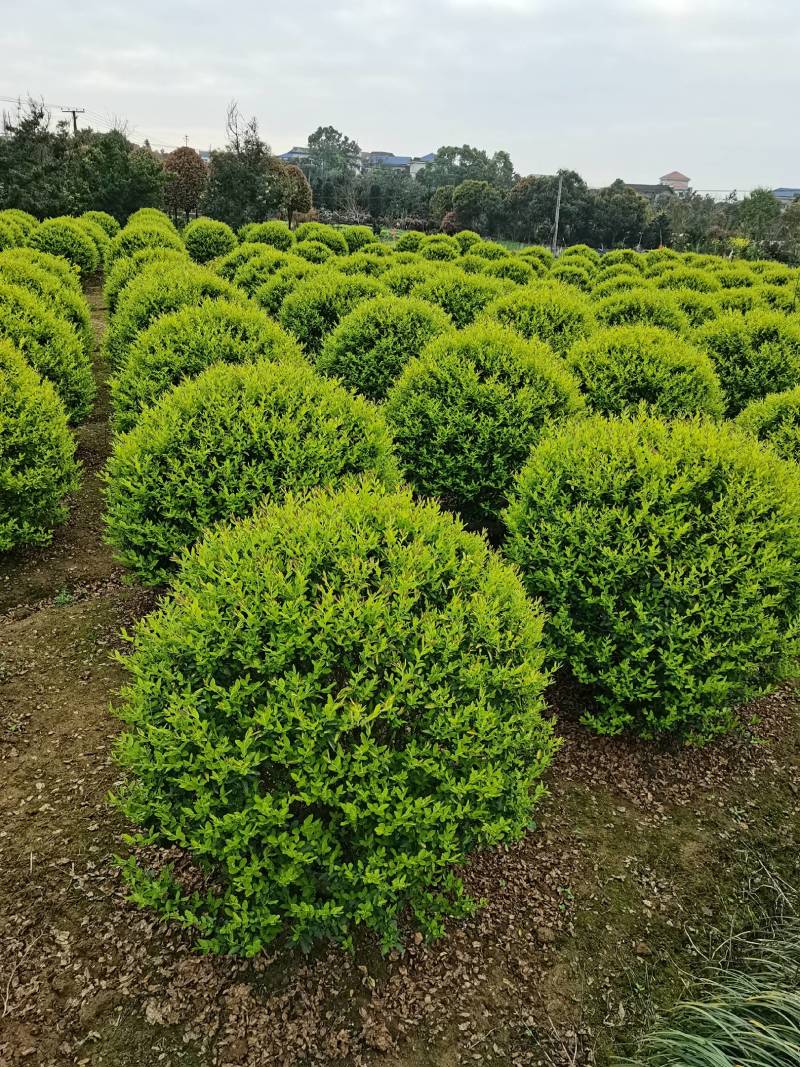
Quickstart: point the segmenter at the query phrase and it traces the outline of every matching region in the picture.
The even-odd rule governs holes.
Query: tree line
[[[86,129],[73,134],[65,122],[52,123],[45,105],[30,100],[17,119],[5,118],[5,136],[0,137],[0,208],[18,207],[40,217],[104,209],[121,221],[142,206],[162,206],[178,221],[203,213],[235,227],[276,216],[292,219],[315,208],[328,222],[358,222],[443,232],[473,229],[485,236],[542,244],[552,243],[559,181],[561,185],[559,244],[585,243],[597,248],[670,246],[697,252],[750,254],[800,262],[800,202],[784,210],[767,189],[757,189],[740,200],[733,195],[722,201],[693,192],[679,196],[667,190],[649,201],[620,179],[603,189],[592,189],[576,171],[564,170],[555,175],[518,175],[507,151],[490,153],[469,145],[439,147],[430,163],[413,176],[407,169],[382,166],[362,168],[359,143],[331,126],[320,127],[308,137],[307,156],[291,166],[276,157],[261,136],[256,118],[245,120],[234,102],[227,111],[225,148],[212,152],[207,164],[193,148],[181,147],[166,155],[131,143],[123,128],[104,133]]]

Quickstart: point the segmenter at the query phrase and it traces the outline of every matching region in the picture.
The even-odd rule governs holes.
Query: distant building
[[[677,194],[686,194],[689,190],[689,186],[690,178],[678,171],[673,171],[659,177],[660,183],[669,187]]]
[[[676,195],[670,186],[663,184],[626,183],[626,187],[632,189],[652,203],[660,196],[664,195],[671,196]]]
[[[787,207],[796,200],[800,199],[800,188],[780,187],[772,190],[772,194],[782,207]]]
[[[297,164],[308,158],[309,152],[307,147],[294,146],[288,151],[279,155],[278,158],[286,163]]]
[[[386,151],[370,151],[361,153],[357,163],[358,170],[365,171],[381,167],[410,174],[412,178],[434,160],[434,154],[430,153],[421,157],[414,157],[406,155],[399,155]],[[299,164],[309,158],[309,152],[307,147],[296,146],[278,156],[283,162]]]
[[[626,183],[627,187],[632,189],[652,203],[660,196],[665,194],[683,196],[689,192],[689,177],[677,171],[673,171],[660,177],[658,184]]]

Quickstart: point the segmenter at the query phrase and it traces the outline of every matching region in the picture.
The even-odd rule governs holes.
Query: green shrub
[[[482,275],[468,275],[456,266],[439,270],[428,280],[415,286],[412,291],[412,295],[427,301],[440,307],[449,315],[456,326],[461,328],[471,324],[487,305],[510,288],[512,283]]]
[[[709,299],[713,301],[718,313],[735,312],[745,313],[763,306],[761,288],[734,288],[725,289],[713,294],[709,294]]]
[[[690,289],[676,289],[670,291],[670,296],[678,308],[683,312],[692,328],[696,328],[717,317],[719,310],[715,294],[703,293]]]
[[[480,258],[488,260],[496,260],[512,256],[510,252],[504,245],[491,241],[482,240],[477,242],[473,242],[469,248],[469,253]]]
[[[61,284],[65,288],[82,297],[83,293],[78,271],[62,257],[25,247],[21,248],[8,249],[0,253],[0,262],[8,264],[15,264],[30,265],[45,271]]]
[[[643,265],[642,255],[631,249],[618,249],[603,254],[600,258],[600,264],[607,266],[624,263],[632,266],[637,269],[641,269]]]
[[[316,273],[321,269],[293,255],[292,259],[297,261],[281,268],[267,279],[254,293],[254,299],[261,307],[271,315],[277,316],[286,297],[295,290],[302,280],[312,274]]]
[[[283,267],[298,261],[299,258],[262,244],[260,254],[250,257],[238,267],[232,279],[235,284],[245,291],[248,295],[252,295],[267,279]]]
[[[275,248],[281,251],[287,251],[295,244],[295,238],[287,223],[277,220],[271,220],[266,222],[245,224],[239,231],[239,237],[242,242],[264,244]]]
[[[110,314],[114,314],[118,303],[127,285],[142,274],[153,269],[160,269],[167,277],[172,270],[179,271],[191,263],[185,249],[170,249],[159,246],[143,248],[128,256],[117,258],[105,274],[104,299]]]
[[[379,934],[384,951],[398,943],[400,922],[408,915],[429,935],[441,935],[443,916],[474,910],[455,871],[471,852],[522,836],[544,792],[540,779],[556,747],[541,695],[548,680],[542,664],[540,615],[527,601],[518,578],[487,545],[429,502],[415,505],[407,492],[383,493],[370,486],[297,498],[209,536],[185,562],[171,597],[136,629],[122,716],[127,726],[116,755],[133,779],[116,802],[128,818],[144,828],[139,841],[183,848],[204,874],[204,885],[195,891],[181,887],[170,869],[156,873],[131,860],[124,871],[135,900],[190,928],[204,950],[255,955],[280,935],[306,946],[319,938],[351,944],[359,927]]]
[[[397,479],[388,430],[376,408],[332,381],[321,378],[306,365],[263,363],[213,366],[163,395],[155,405],[144,410],[135,428],[117,439],[107,467],[106,512],[107,538],[122,562],[142,581],[153,585],[166,579],[174,568],[173,556],[194,543],[213,522],[249,515],[264,497],[277,501],[289,490],[330,484],[350,475],[371,472],[391,483]]]
[[[375,235],[370,227],[365,225],[352,225],[342,227],[340,232],[345,240],[349,253],[358,252],[363,246],[374,243],[375,239]]]
[[[451,320],[443,311],[422,300],[384,295],[367,301],[352,310],[327,337],[316,361],[317,368],[328,376],[338,378],[351,389],[373,400],[381,400],[408,361],[419,353],[432,338],[452,328]]]
[[[739,294],[755,294],[757,301],[755,305],[773,310],[777,310],[786,315],[793,315],[800,310],[800,286],[788,285],[777,285],[765,284],[753,289],[743,290],[723,291],[728,296],[731,292]]]
[[[218,258],[208,267],[221,277],[228,281],[233,281],[236,273],[241,267],[252,259],[263,254],[267,246],[263,243],[245,242],[225,255]]]
[[[389,393],[384,412],[394,433],[396,452],[409,482],[422,494],[436,496],[447,506],[458,510],[472,522],[494,521],[504,506],[515,473],[520,469],[546,420],[572,415],[584,407],[577,384],[559,358],[542,342],[525,341],[512,331],[492,323],[478,325],[437,338],[426,347],[420,358],[410,361]]]
[[[573,257],[571,261],[564,262],[557,260],[550,273],[551,278],[563,284],[570,285],[584,292],[588,292],[592,289],[591,274],[578,264],[577,257]]]
[[[713,293],[719,291],[721,287],[714,275],[709,271],[687,268],[663,272],[662,276],[655,281],[656,288],[672,290],[681,289],[689,289],[703,293]]]
[[[188,306],[158,318],[138,336],[128,351],[125,362],[111,382],[111,390],[114,430],[123,432],[135,427],[142,410],[156,402],[168,389],[186,379],[195,377],[209,366],[218,363],[235,364],[262,360],[279,361],[302,361],[302,355],[296,342],[277,324],[256,308],[230,303],[225,300],[209,300],[197,306]]]
[[[454,238],[458,244],[462,255],[467,254],[472,246],[478,243],[482,240],[479,234],[471,230],[465,229],[453,234]]]
[[[9,341],[0,341],[0,552],[24,545],[41,545],[50,542],[53,528],[67,516],[63,498],[78,486],[78,469],[74,459],[75,443],[68,428],[65,411],[51,384],[42,380]]]
[[[402,234],[397,240],[395,244],[395,249],[399,252],[418,252],[421,243],[426,235],[421,231],[411,230]]]
[[[74,220],[80,227],[83,232],[87,234],[95,246],[98,256],[98,266],[102,266],[105,260],[105,256],[110,245],[110,239],[104,228],[97,223],[82,215]]]
[[[159,316],[186,306],[196,305],[205,299],[225,299],[235,303],[243,303],[247,300],[236,287],[215,275],[209,270],[190,263],[183,265],[152,265],[129,283],[120,296],[115,314],[105,335],[104,344],[112,369],[121,366],[125,359],[128,349],[139,333]]]
[[[600,255],[595,249],[584,243],[569,246],[562,251],[559,257],[560,261],[570,261],[574,259],[585,261],[589,264],[594,266],[598,265],[601,259]]]
[[[320,265],[335,257],[336,253],[332,250],[328,244],[320,241],[308,239],[297,244],[295,249],[296,255],[304,259],[313,264]]]
[[[423,260],[419,260],[415,262],[393,265],[380,277],[383,285],[397,296],[407,296],[419,285],[437,277],[442,268],[437,264]]]
[[[724,410],[724,396],[711,361],[704,352],[669,331],[643,326],[622,326],[599,330],[574,345],[568,355],[567,362],[578,379],[594,411],[608,415],[626,414],[642,406],[653,414],[668,418],[699,414],[721,417]]]
[[[374,239],[372,241],[361,246],[359,251],[370,254],[373,257],[381,257],[393,261],[398,254],[393,251],[393,249],[381,241]]]
[[[760,440],[768,442],[785,460],[800,461],[800,385],[792,389],[779,393],[769,394],[762,399],[750,402],[735,420],[740,427]]]
[[[596,302],[594,308],[598,322],[607,326],[638,325],[654,326],[680,333],[688,332],[690,322],[669,293],[653,289],[637,288],[610,296]]]
[[[553,263],[554,258],[550,249],[537,245],[523,247],[517,254],[521,258],[528,262],[536,261],[549,271]]]
[[[4,209],[0,211],[0,222],[11,222],[18,228],[22,230],[25,240],[28,240],[35,230],[38,228],[39,222],[33,215],[20,209]]]
[[[419,255],[426,260],[437,261],[454,260],[459,258],[461,248],[455,238],[440,234],[435,234],[424,237],[419,246]]]
[[[708,352],[718,374],[727,398],[727,415],[734,416],[752,401],[774,392],[780,392],[800,384],[800,323],[775,312],[756,310],[743,315],[733,313],[723,314],[696,331],[694,336],[698,344]]]
[[[365,276],[349,276],[330,271],[319,271],[302,280],[284,299],[280,309],[279,318],[282,325],[297,337],[306,353],[316,355],[320,350],[325,337],[332,331],[343,317],[360,303],[385,291],[379,281]]]
[[[336,254],[345,255],[349,252],[347,243],[342,233],[332,226],[316,222],[306,222],[298,226],[295,231],[295,238],[298,243],[312,241],[324,244]]]
[[[382,255],[376,255],[369,245],[367,250],[354,253],[336,260],[336,269],[345,274],[364,274],[374,277],[379,277],[388,271],[392,266],[392,259]]]
[[[108,272],[120,258],[129,257],[143,249],[163,248],[185,253],[187,248],[175,232],[160,225],[139,223],[132,226],[130,224],[123,228],[117,236],[112,239],[106,254],[105,268]]]
[[[0,253],[0,281],[22,287],[42,300],[52,313],[72,326],[80,338],[85,352],[90,357],[94,349],[94,336],[88,303],[82,293],[78,293],[70,286],[64,284],[59,278],[33,262],[20,259],[5,259],[5,253]]]
[[[647,284],[640,275],[625,273],[604,278],[599,282],[594,282],[590,294],[592,301],[599,301],[612,296],[635,289],[647,288]]]
[[[536,269],[528,263],[516,257],[510,256],[494,260],[475,260],[481,265],[480,270],[485,276],[498,278],[511,281],[518,285],[525,285],[533,283],[539,275]],[[464,256],[459,265],[466,270],[464,263]]]
[[[726,289],[748,288],[755,284],[754,278],[746,265],[735,266],[720,259],[710,268],[721,286]]]
[[[78,269],[83,276],[96,272],[100,264],[100,257],[96,244],[76,219],[65,216],[45,220],[34,232],[30,239],[31,246],[41,251],[54,255],[61,256]]]
[[[795,470],[730,426],[678,420],[668,423],[646,418],[608,420],[597,416],[544,434],[518,480],[515,497],[507,512],[507,555],[520,567],[530,596],[541,599],[547,614],[547,634],[553,659],[567,664],[577,680],[590,688],[596,704],[583,719],[600,733],[615,734],[629,728],[647,737],[669,730],[699,743],[733,728],[737,705],[771,688],[797,650],[797,620],[800,601],[800,497]]]
[[[25,231],[12,220],[5,220],[0,217],[0,250],[20,247],[26,243]]]
[[[21,287],[0,281],[0,338],[11,342],[39,375],[52,383],[72,422],[80,422],[91,410],[96,390],[91,365],[80,338],[72,326],[52,313],[43,299]]]
[[[204,264],[215,258],[226,254],[236,248],[238,242],[234,231],[224,222],[204,217],[200,217],[190,222],[183,231],[183,237],[186,248],[190,256],[196,263]]]
[[[539,339],[550,345],[557,352],[566,352],[575,341],[589,333],[594,325],[591,305],[586,298],[571,287],[541,283],[518,289],[493,301],[486,309],[487,316],[515,330],[527,339]]]
[[[83,213],[82,218],[98,225],[102,228],[109,239],[114,238],[120,231],[120,224],[113,216],[104,211],[91,210]]]
[[[127,219],[125,228],[132,227],[136,227],[141,225],[148,226],[155,226],[174,234],[178,234],[175,225],[166,213],[158,209],[150,207],[145,207],[139,209],[131,214]]]

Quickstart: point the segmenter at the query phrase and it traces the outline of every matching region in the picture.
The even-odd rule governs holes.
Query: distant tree
[[[449,185],[443,185],[436,189],[430,199],[429,208],[430,216],[437,224],[441,222],[445,215],[453,211],[453,186]]]
[[[575,171],[563,170],[555,175],[528,176],[517,181],[508,193],[505,205],[505,225],[509,236],[524,242],[549,244],[552,240],[559,179],[559,174],[562,179],[562,192],[559,229],[559,238],[562,243],[573,244],[591,240],[592,214],[591,196],[584,180]]]
[[[16,119],[4,114],[5,137],[0,138],[0,208],[20,208],[40,218],[67,213],[75,208],[71,200],[73,193],[65,181],[71,146],[66,124],[58,123],[53,131],[50,126],[50,114],[43,103],[30,98]]]
[[[306,213],[311,210],[313,201],[311,187],[306,177],[300,168],[294,165],[288,165],[283,168],[283,191],[282,206],[286,209],[288,222],[291,228],[293,217],[296,213]]]
[[[775,238],[777,231],[777,223],[781,216],[781,206],[769,189],[759,188],[754,190],[740,202],[737,214],[738,229],[745,236],[749,238],[758,251],[763,247],[767,241]]]
[[[336,176],[354,173],[357,168],[361,149],[356,142],[331,126],[319,127],[308,137],[308,158],[307,165],[311,168],[312,174],[322,177],[332,178]]]
[[[167,180],[164,197],[166,205],[176,219],[180,211],[188,221],[190,213],[196,212],[206,187],[208,173],[206,165],[196,150],[187,146],[177,148],[166,156],[164,164]]]
[[[495,223],[500,213],[503,203],[503,197],[499,190],[486,181],[466,180],[453,189],[452,198],[452,208],[460,229],[472,229],[482,233],[494,232]]]
[[[504,151],[497,152],[491,157],[483,150],[467,145],[459,146],[442,146],[435,154],[433,161],[418,174],[417,181],[431,191],[441,186],[458,185],[467,180],[485,181],[499,189],[506,191],[510,189],[514,181],[514,169],[509,154]]]
[[[228,108],[227,125],[228,144],[224,150],[212,152],[207,184],[200,209],[211,217],[219,219],[236,229],[248,222],[265,220],[280,204],[283,192],[282,181],[282,168],[272,155],[269,147],[260,137],[256,117],[246,122],[240,116],[237,105],[234,101]]]
[[[383,197],[383,191],[380,183],[375,182],[370,185],[368,204],[368,208],[370,215],[377,219],[383,215],[384,206]]]
[[[649,214],[648,201],[619,178],[609,186],[594,193],[592,197],[594,242],[605,247],[634,246],[640,244],[648,221]]]

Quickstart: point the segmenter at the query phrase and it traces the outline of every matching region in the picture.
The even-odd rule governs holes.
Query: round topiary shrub
[[[209,270],[188,262],[181,265],[152,265],[128,283],[120,296],[115,313],[104,338],[104,347],[113,370],[121,366],[131,345],[139,333],[160,316],[186,306],[195,306],[205,299],[224,299],[234,303],[247,303],[246,298],[238,288],[215,275]]]
[[[596,266],[600,261],[600,255],[595,249],[584,243],[569,246],[562,251],[559,257],[560,262],[569,261],[576,259],[587,262],[590,266]]]
[[[25,242],[26,238],[23,229],[17,225],[11,220],[4,220],[0,217],[0,250],[12,249],[22,246]]]
[[[11,342],[39,375],[52,383],[66,410],[71,422],[78,423],[90,413],[96,390],[91,364],[80,338],[72,326],[52,313],[43,299],[21,287],[0,281],[0,338]]]
[[[113,315],[122,294],[129,283],[151,269],[160,269],[166,274],[172,270],[181,270],[191,263],[185,249],[176,250],[156,246],[138,250],[131,255],[116,259],[112,267],[106,272],[103,296],[109,311]]]
[[[719,315],[725,312],[738,312],[743,314],[752,310],[763,307],[762,288],[742,288],[724,289],[716,293],[708,295],[708,299],[713,302]]]
[[[96,244],[76,219],[65,216],[44,220],[31,236],[30,241],[32,247],[52,255],[61,256],[78,269],[83,276],[96,272],[100,264],[100,256]]]
[[[335,257],[336,253],[332,250],[328,244],[315,240],[310,239],[299,242],[296,246],[295,251],[297,256],[301,257],[310,263],[320,265]]]
[[[364,274],[374,277],[379,277],[385,273],[391,268],[393,263],[392,258],[377,254],[372,250],[372,246],[367,246],[367,250],[354,253],[338,259],[335,268],[345,274]]]
[[[360,303],[385,291],[380,281],[364,276],[347,276],[331,270],[315,272],[303,280],[284,298],[280,310],[279,319],[282,325],[297,337],[306,353],[315,356],[320,350],[325,337],[332,331],[343,317]]]
[[[53,528],[66,518],[65,496],[78,487],[78,469],[74,458],[75,443],[67,425],[66,413],[51,384],[42,380],[9,341],[0,340],[0,497],[0,552],[24,545],[41,545],[50,542]]]
[[[106,512],[107,538],[121,560],[143,583],[156,584],[165,580],[173,570],[175,554],[192,545],[213,522],[247,515],[266,497],[277,501],[289,490],[330,484],[350,475],[371,472],[391,483],[397,479],[390,437],[381,414],[364,399],[353,396],[336,383],[322,378],[305,365],[264,363],[238,365],[216,365],[169,391],[153,406],[144,410],[135,428],[117,439],[107,467]]]
[[[11,208],[0,210],[0,222],[10,222],[22,231],[25,240],[28,240],[32,234],[39,226],[39,221],[31,214],[20,209]]]
[[[294,232],[297,243],[313,241],[324,244],[336,254],[345,255],[349,252],[347,243],[342,233],[332,226],[316,222],[306,222],[298,226]]]
[[[160,225],[139,223],[132,225],[128,224],[117,236],[112,239],[106,253],[105,268],[108,273],[120,258],[128,257],[141,250],[157,248],[168,249],[186,254],[185,245],[174,231]]]
[[[64,258],[30,248],[26,247],[4,250],[0,255],[0,263],[31,265],[44,271],[50,275],[65,288],[82,297],[83,293],[78,272]]]
[[[797,621],[800,604],[800,502],[796,472],[789,465],[727,425],[641,418],[613,420],[598,417],[548,431],[536,446],[518,480],[515,497],[507,512],[507,554],[519,567],[530,596],[540,598],[547,613],[546,631],[553,659],[568,664],[576,680],[590,687],[596,705],[583,719],[598,732],[615,735],[628,728],[646,737],[672,731],[698,743],[730,730],[737,722],[737,705],[769,689],[798,650]]]
[[[424,232],[415,230],[410,230],[401,234],[394,245],[397,252],[418,252],[421,243],[425,236]]]
[[[340,232],[346,243],[349,253],[357,252],[366,245],[371,244],[375,241],[375,236],[372,229],[368,226],[364,225],[351,225],[342,227]]]
[[[591,274],[580,265],[576,256],[572,260],[566,261],[559,260],[554,264],[550,273],[551,278],[563,284],[572,286],[584,292],[589,292],[592,287]]]
[[[482,275],[469,275],[455,266],[437,270],[428,280],[412,288],[412,295],[439,306],[449,315],[455,325],[460,328],[468,326],[487,305],[512,287],[512,283]]]
[[[271,315],[277,316],[286,297],[295,290],[303,279],[317,272],[322,269],[297,257],[292,256],[292,261],[297,260],[281,268],[269,277],[256,291],[253,298],[261,307]]]
[[[481,237],[477,232],[466,229],[457,232],[453,235],[460,248],[462,255],[467,254],[472,246],[482,241]]]
[[[237,245],[237,238],[233,231],[226,223],[208,218],[200,217],[190,222],[183,231],[183,237],[186,248],[190,256],[196,263],[204,264],[217,257],[232,251]]]
[[[629,264],[637,269],[641,269],[643,265],[643,261],[642,254],[636,252],[632,249],[617,249],[603,254],[600,258],[600,264],[607,266],[623,263]]]
[[[425,260],[438,261],[457,260],[460,254],[460,248],[455,238],[442,234],[435,234],[424,237],[420,243],[418,251],[420,256]]]
[[[469,254],[475,256],[488,260],[496,260],[512,256],[511,252],[503,245],[497,242],[482,240],[471,244],[469,248]]]
[[[151,207],[143,207],[132,213],[127,219],[125,228],[138,226],[142,225],[159,227],[172,233],[177,234],[175,225],[166,213],[158,209]]]
[[[781,393],[770,394],[760,400],[753,401],[739,415],[735,421],[740,427],[760,440],[769,443],[785,460],[800,461],[800,386]]]
[[[546,421],[575,414],[584,408],[578,385],[562,361],[543,343],[523,340],[514,332],[491,322],[441,336],[427,345],[420,358],[410,361],[388,395],[385,412],[395,439],[395,449],[408,480],[421,494],[438,497],[446,506],[460,511],[469,521],[481,524],[495,520],[504,506],[515,473],[520,469]]]
[[[80,338],[85,352],[90,357],[94,348],[94,337],[89,306],[83,294],[77,292],[70,286],[64,284],[59,278],[33,262],[20,259],[5,259],[4,254],[0,254],[0,281],[22,287],[43,300],[52,313],[72,326]]]
[[[120,231],[120,224],[112,215],[104,211],[91,210],[83,213],[81,218],[100,226],[104,231],[109,239],[114,238]]]
[[[389,269],[381,276],[381,281],[384,286],[396,295],[401,296],[410,295],[416,286],[438,276],[442,267],[438,264],[422,260],[417,260],[413,262],[390,265]]]
[[[696,328],[717,317],[719,310],[716,300],[716,294],[703,293],[690,289],[675,289],[670,291],[670,295],[678,308],[683,312],[692,328]]]
[[[443,933],[442,916],[473,910],[455,870],[471,852],[522,836],[544,791],[540,779],[556,747],[541,695],[548,681],[541,650],[541,616],[527,601],[518,578],[486,544],[430,503],[414,504],[407,492],[384,493],[369,485],[296,498],[235,526],[212,532],[185,561],[170,597],[136,628],[121,716],[127,724],[116,753],[132,780],[115,802],[143,830],[140,841],[185,849],[203,877],[196,891],[180,885],[169,870],[156,871],[133,857],[123,872],[136,900],[191,929],[204,950],[253,956],[280,935],[306,946],[321,937],[351,944],[359,927],[379,934],[384,951],[398,943],[400,922],[408,915],[430,936]]]
[[[292,262],[298,262],[298,257],[277,250],[262,244],[260,253],[250,257],[238,267],[233,276],[233,282],[250,296],[272,275]]]
[[[250,260],[263,254],[266,249],[265,244],[245,242],[230,252],[213,262],[210,267],[215,273],[229,281],[233,281],[236,271]]]
[[[646,288],[647,284],[641,275],[630,273],[604,277],[601,281],[593,283],[590,293],[592,301],[599,301],[611,296],[634,289]]]
[[[441,310],[419,299],[382,296],[364,302],[342,319],[336,329],[328,335],[316,360],[317,369],[329,376],[338,378],[351,389],[373,400],[382,400],[390,387],[408,361],[419,353],[432,338],[452,328],[452,320]]]
[[[638,325],[654,326],[670,330],[676,333],[688,333],[690,321],[667,292],[647,288],[636,288],[610,296],[595,302],[594,307],[598,322],[607,326]]]
[[[271,220],[266,222],[245,224],[239,231],[239,237],[242,242],[262,244],[270,246],[282,251],[286,251],[294,245],[295,241],[294,235],[286,223],[279,220]]]
[[[723,314],[694,332],[696,341],[710,355],[727,397],[727,414],[733,417],[752,401],[774,392],[781,392],[800,384],[800,323],[775,312],[756,310],[743,315],[733,313]]]
[[[486,276],[509,280],[518,285],[525,285],[533,283],[539,275],[538,271],[528,263],[518,257],[508,256],[493,260],[477,259],[477,263],[481,264],[480,271]],[[465,256],[459,265],[466,269],[464,265]]]
[[[704,352],[669,331],[643,326],[623,326],[599,330],[573,345],[566,360],[578,379],[594,410],[607,415],[625,414],[643,406],[653,414],[668,418],[700,414],[721,417],[724,410],[724,396],[712,363]]]
[[[113,425],[116,432],[125,432],[135,426],[143,409],[153,404],[169,389],[186,379],[195,377],[213,363],[235,364],[262,360],[302,362],[303,358],[296,341],[258,309],[221,300],[209,300],[197,306],[189,306],[160,317],[138,336],[128,351],[126,359],[111,383]]]
[[[575,341],[589,333],[594,325],[592,307],[588,300],[573,288],[545,283],[517,289],[509,294],[498,298],[488,305],[486,312],[489,317],[515,330],[527,339],[537,339],[549,344],[555,351],[563,353],[568,350]]]
[[[537,245],[523,247],[517,254],[521,258],[529,262],[535,261],[539,263],[549,272],[554,260],[554,258],[550,249]]]
[[[75,219],[76,223],[80,226],[83,232],[87,234],[94,244],[98,255],[98,265],[102,267],[111,240],[103,227],[84,216]]]
[[[720,284],[711,272],[704,270],[689,268],[683,268],[664,272],[655,282],[656,288],[669,290],[688,289],[703,293],[714,293],[721,289]]]

